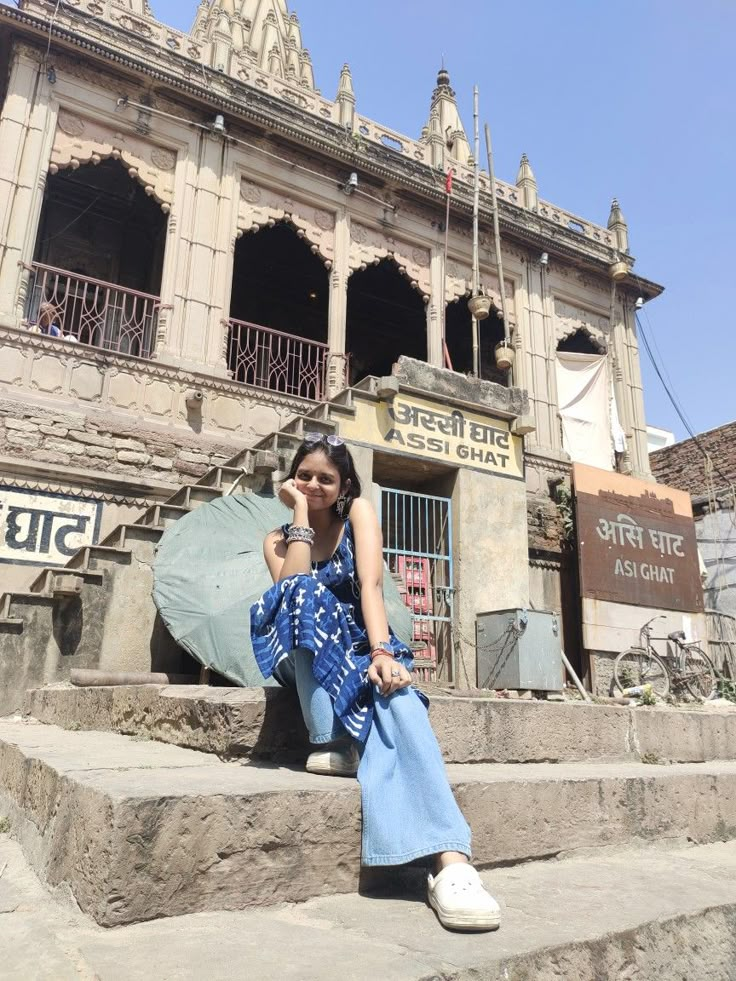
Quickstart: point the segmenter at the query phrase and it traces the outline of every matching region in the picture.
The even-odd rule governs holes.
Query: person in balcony
[[[62,333],[57,308],[51,303],[46,301],[41,303],[39,307],[38,318],[35,324],[29,325],[29,330],[34,333],[43,334],[54,337],[61,337]]]
[[[428,878],[428,899],[444,928],[481,931],[498,928],[501,911],[470,862],[470,830],[450,790],[439,746],[429,723],[426,698],[412,687],[411,652],[391,631],[384,608],[382,534],[375,510],[361,495],[360,482],[350,452],[338,436],[311,433],[300,446],[278,496],[293,512],[293,521],[267,534],[262,550],[274,584],[251,608],[251,635],[255,657],[264,676],[296,689],[313,748],[305,766],[309,773],[359,778],[363,807],[362,864],[369,866],[394,866],[430,856],[434,866]]]

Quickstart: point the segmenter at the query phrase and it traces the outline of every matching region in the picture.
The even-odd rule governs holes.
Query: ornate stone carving
[[[349,258],[349,266],[352,271],[365,269],[369,265],[377,265],[383,258],[390,258],[395,261],[401,273],[407,277],[412,285],[420,291],[426,301],[431,292],[429,269],[429,261],[424,265],[420,265],[415,258],[416,252],[428,259],[428,252],[385,232],[383,229],[371,228],[356,222],[351,222],[351,246]]]
[[[430,254],[428,250],[420,248],[415,248],[412,252],[412,257],[417,265],[423,268],[429,266],[430,262]]]
[[[66,110],[59,110],[57,124],[59,129],[64,133],[73,137],[79,137],[85,132],[85,123],[80,117]]]
[[[174,187],[173,174],[177,157],[167,148],[154,145],[140,134],[125,131],[119,127],[119,119],[115,129],[103,119],[82,118],[62,108],[59,113],[49,168],[51,174],[68,167],[78,169],[80,165],[88,163],[99,164],[101,160],[110,158],[120,161],[132,179],[136,179],[145,188],[148,195],[153,197],[160,203],[172,203]]]
[[[243,180],[241,181],[240,190],[241,198],[251,203],[256,203],[260,201],[262,197],[262,189],[257,185],[249,181]]]
[[[170,171],[174,169],[176,162],[176,155],[170,151],[158,148],[154,148],[151,152],[151,162],[162,171]]]
[[[554,303],[555,325],[555,334],[558,342],[570,336],[579,330],[583,330],[605,347],[607,343],[607,336],[610,332],[610,323],[608,318],[592,311],[575,306],[555,296]]]
[[[368,229],[356,222],[351,223],[350,233],[352,241],[359,244],[363,244],[368,240],[369,234]]]
[[[314,214],[314,220],[316,225],[323,230],[330,230],[335,228],[335,218],[333,214],[329,212],[321,210],[316,210]]]
[[[238,229],[248,232],[256,232],[266,225],[272,227],[279,221],[288,221],[295,228],[298,236],[310,244],[312,252],[322,258],[329,269],[334,259],[334,215],[327,211],[315,209],[313,204],[295,198],[291,193],[261,186],[243,178],[241,182],[241,199],[238,218]]]

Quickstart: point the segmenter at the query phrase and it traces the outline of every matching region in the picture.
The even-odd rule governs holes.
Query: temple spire
[[[524,207],[530,210],[537,210],[538,202],[538,192],[536,179],[526,154],[522,154],[516,181],[516,186],[522,191]]]
[[[463,164],[467,163],[470,156],[470,145],[458,111],[455,93],[451,87],[449,74],[443,65],[437,76],[437,84],[432,95],[429,124],[430,140],[436,135],[437,121],[432,119],[433,113],[438,117],[439,129],[448,158]],[[435,152],[433,152],[433,165],[438,166],[444,165],[435,163]]]
[[[353,87],[351,72],[347,62],[343,67],[341,72],[336,99],[339,109],[339,121],[341,125],[352,130],[354,129],[354,124],[356,100]]]
[[[190,36],[203,46],[202,61],[227,74],[246,77],[249,67],[256,66],[263,71],[291,82],[311,91],[315,91],[315,80],[310,56],[303,46],[301,27],[296,13],[290,13],[285,0],[201,0]],[[133,3],[145,3],[147,0],[129,0]]]
[[[618,200],[613,198],[607,228],[612,231],[616,240],[615,245],[619,252],[628,253],[629,249],[628,232],[628,226],[621,210]]]

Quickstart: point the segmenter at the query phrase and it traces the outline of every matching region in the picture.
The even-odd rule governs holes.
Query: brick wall
[[[0,400],[0,456],[17,457],[19,461],[43,463],[134,477],[142,481],[151,480],[177,484],[202,476],[211,467],[224,462],[236,454],[243,446],[182,433],[155,431],[140,427],[134,420],[128,421],[100,413],[57,412],[9,400]]]
[[[649,458],[652,472],[658,482],[689,492],[694,498],[707,493],[706,480],[706,461],[696,442],[691,438],[671,446],[652,452]],[[699,435],[698,440],[721,472],[730,482],[736,483],[736,421]],[[725,481],[719,474],[714,472],[713,480],[716,491],[722,489]]]

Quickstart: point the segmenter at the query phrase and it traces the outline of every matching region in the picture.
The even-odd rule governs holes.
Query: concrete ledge
[[[447,763],[626,761],[697,762],[732,758],[736,753],[736,711],[725,711],[631,708],[575,702],[553,703],[466,697],[431,696],[430,717]],[[196,686],[79,689],[57,686],[27,692],[24,712],[40,721],[66,728],[94,729],[146,735],[155,739],[224,756],[291,761],[304,760],[308,744],[295,694],[279,688],[216,688]]]
[[[356,890],[360,874],[360,799],[357,781],[311,776],[300,770],[224,762],[211,755],[107,733],[66,732],[53,726],[8,721],[0,723],[0,812],[8,815],[35,869],[51,886],[68,885],[82,909],[104,927],[193,912],[245,908]],[[736,839],[736,763],[717,762],[659,767],[640,764],[601,764],[453,765],[447,769],[456,796],[472,828],[475,860],[482,867],[512,864],[582,849],[686,839],[701,843]]]

